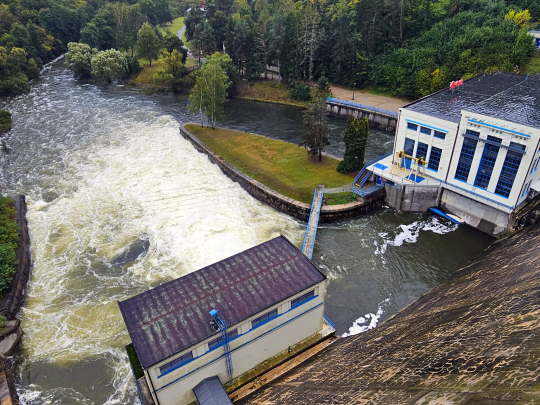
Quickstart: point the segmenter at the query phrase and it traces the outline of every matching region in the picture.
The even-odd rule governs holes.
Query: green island
[[[11,129],[12,122],[11,121],[11,115],[8,111],[2,110],[0,110],[0,136],[2,135]]]
[[[316,156],[310,157],[303,148],[289,143],[239,131],[228,130],[220,128],[213,129],[206,127],[202,128],[195,124],[188,124],[185,128],[227,161],[249,176],[278,192],[286,196],[305,203],[311,203],[315,186],[323,183],[326,188],[340,187],[349,183],[354,179],[350,176],[336,172],[340,160],[324,155],[321,163]]]
[[[8,197],[0,195],[0,296],[4,293],[10,285],[15,272],[17,261],[15,250],[18,246],[19,241],[18,232],[18,227],[16,221],[16,212],[14,200]]]

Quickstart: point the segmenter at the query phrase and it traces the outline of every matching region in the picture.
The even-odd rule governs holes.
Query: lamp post
[[[354,100],[354,95],[355,87],[356,83],[353,83],[353,89],[352,100]]]

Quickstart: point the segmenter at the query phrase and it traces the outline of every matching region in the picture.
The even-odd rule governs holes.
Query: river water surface
[[[257,202],[179,135],[178,123],[198,120],[185,110],[186,99],[169,96],[145,96],[121,86],[100,86],[75,80],[59,61],[47,66],[29,93],[0,103],[13,114],[13,130],[4,138],[12,151],[2,157],[4,189],[27,195],[29,228],[32,242],[33,272],[20,318],[26,333],[15,359],[19,392],[22,404],[130,404],[137,402],[135,385],[123,347],[130,341],[122,320],[117,302],[265,241],[282,233],[300,247],[306,224]],[[443,280],[487,247],[492,239],[469,228],[452,226],[428,215],[412,214],[399,215],[388,208],[361,218],[320,226],[313,259],[329,277],[326,311],[340,333],[346,333],[357,319],[353,332],[361,331],[400,309]],[[301,129],[301,112],[296,108],[233,100],[227,104],[225,126],[297,142]],[[392,149],[392,135],[372,130],[368,159]],[[344,152],[340,139],[345,121],[331,120],[333,145],[327,151],[338,156]]]

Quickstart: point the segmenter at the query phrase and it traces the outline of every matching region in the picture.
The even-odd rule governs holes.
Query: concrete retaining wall
[[[258,200],[282,212],[304,221],[308,221],[311,205],[300,202],[279,193],[250,177],[226,161],[187,130],[184,125],[180,125],[180,131],[181,135],[192,144],[198,151],[207,155],[212,163],[217,164],[224,174],[234,181],[238,183],[251,195]],[[358,215],[367,213],[383,205],[384,192],[382,193],[375,193],[368,198],[359,201],[341,205],[327,206],[322,207],[319,222],[326,222],[350,218]]]
[[[461,195],[447,189],[444,189],[441,200],[441,208],[446,212],[457,215],[461,218],[468,224],[486,233],[497,237],[505,234],[514,227],[512,215],[504,212]]]
[[[387,205],[399,211],[425,212],[430,208],[439,206],[442,190],[440,187],[424,187],[416,185],[397,184],[393,186],[387,183],[385,185],[386,196],[385,201]]]
[[[397,117],[379,112],[341,104],[328,101],[326,103],[328,113],[333,117],[342,118],[346,118],[350,115],[359,118],[367,117],[370,125],[370,127],[386,131],[394,131],[397,126]]]

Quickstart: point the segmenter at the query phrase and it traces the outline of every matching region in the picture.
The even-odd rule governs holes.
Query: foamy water
[[[26,98],[25,102],[10,106],[16,118],[10,140],[12,149],[11,164],[18,168],[28,167],[27,173],[13,172],[11,180],[27,193],[29,230],[32,242],[33,272],[27,293],[27,301],[20,315],[25,332],[19,368],[21,374],[20,395],[23,404],[63,403],[108,404],[131,403],[135,398],[135,386],[124,347],[130,340],[121,317],[117,302],[268,240],[282,233],[297,244],[301,243],[304,225],[256,201],[179,135],[178,120],[166,114],[150,101],[128,94],[121,97],[110,97],[92,86],[65,88],[55,75],[42,80]],[[149,240],[148,252],[141,251],[135,261],[126,264],[115,259],[140,240]],[[28,150],[21,148],[34,135]],[[58,96],[64,91],[70,91],[66,97]]]

